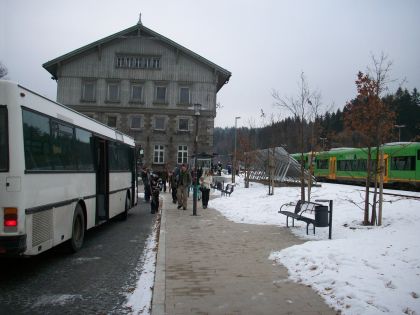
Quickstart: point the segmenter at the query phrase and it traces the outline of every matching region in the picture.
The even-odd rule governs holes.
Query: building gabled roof
[[[140,32],[145,35],[156,38],[160,40],[168,45],[173,47],[185,54],[212,68],[220,76],[220,80],[218,80],[217,91],[226,83],[228,82],[231,76],[231,72],[223,68],[183,46],[146,27],[140,23],[131,27],[99,40],[84,46],[61,56],[47,62],[42,65],[48,72],[52,74],[53,79],[57,79],[57,72],[59,64],[95,48],[117,39],[123,38],[134,32]]]

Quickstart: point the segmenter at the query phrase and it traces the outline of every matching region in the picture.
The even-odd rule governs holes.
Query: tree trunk
[[[273,147],[272,150],[272,154],[270,168],[270,173],[271,185],[272,189],[271,191],[271,195],[274,195],[274,179],[275,161],[275,147]]]
[[[378,226],[381,226],[382,224],[382,216],[383,196],[383,184],[384,180],[385,166],[384,154],[385,153],[381,152],[380,157],[380,165],[381,163],[380,171],[380,177],[379,196],[379,201],[378,220]]]
[[[305,201],[305,182],[304,184],[305,178],[304,173],[305,169],[304,164],[305,164],[304,157],[304,144],[303,125],[303,119],[302,117],[300,124],[301,122],[300,130],[300,134],[301,160],[301,200],[304,201]]]
[[[368,150],[367,169],[367,173],[365,191],[365,202],[364,215],[364,219],[363,224],[365,225],[369,225],[369,191],[371,176],[371,166],[370,168],[371,160],[371,148],[369,145]]]
[[[377,210],[376,212],[377,207],[378,189],[378,178],[380,165],[379,154],[379,146],[377,146],[376,149],[376,162],[374,172],[374,192],[372,208],[371,219],[371,225],[376,225],[377,221]]]
[[[305,181],[304,172],[304,160],[303,151],[301,154],[301,200],[304,201],[305,201],[305,188],[304,179]]]
[[[309,167],[308,182],[308,190],[307,197],[308,201],[311,201],[311,192],[312,186],[313,168],[313,162],[314,158],[312,150],[310,156],[308,163]]]

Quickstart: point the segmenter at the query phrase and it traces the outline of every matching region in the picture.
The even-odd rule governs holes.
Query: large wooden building
[[[194,152],[195,125],[198,120],[198,152],[213,153],[213,135],[217,93],[230,78],[230,72],[169,39],[142,25],[140,20],[137,25],[92,43],[45,63],[43,67],[52,74],[52,78],[57,81],[57,101],[134,137],[137,146],[142,148],[144,153],[143,163],[155,169],[160,169],[164,166],[171,167],[181,163],[187,163]],[[196,119],[193,104],[201,104],[200,116]]]

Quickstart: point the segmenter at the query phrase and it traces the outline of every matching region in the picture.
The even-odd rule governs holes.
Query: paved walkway
[[[178,210],[171,200],[169,193],[161,194],[164,200],[152,310],[152,315],[199,314],[227,314],[231,315],[254,314],[335,314],[311,288],[288,281],[287,269],[274,263],[267,258],[273,250],[277,250],[301,243],[297,238],[286,229],[273,226],[238,224],[225,219],[218,211],[210,208],[204,209],[198,204],[198,216],[192,216],[192,197],[190,197],[188,210]]]

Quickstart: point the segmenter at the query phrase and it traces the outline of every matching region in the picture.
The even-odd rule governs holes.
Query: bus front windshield
[[[8,149],[8,136],[7,115],[7,108],[4,106],[0,106],[0,172],[8,171],[9,150]]]

